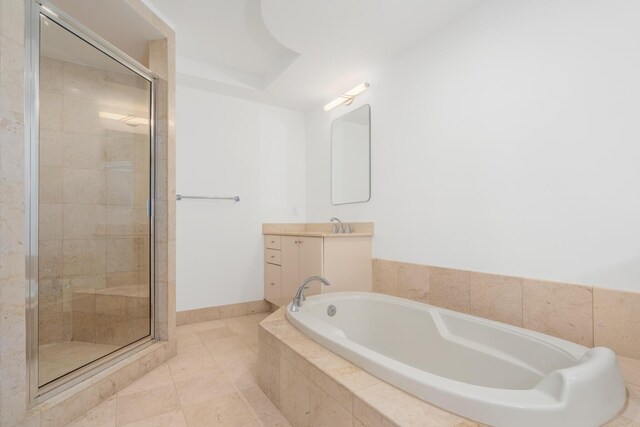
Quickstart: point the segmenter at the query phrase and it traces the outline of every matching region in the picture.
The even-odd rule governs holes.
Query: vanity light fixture
[[[350,105],[355,97],[365,91],[369,86],[369,82],[364,82],[350,90],[346,92],[342,95],[324,106],[324,111],[329,111],[336,107],[340,105]]]

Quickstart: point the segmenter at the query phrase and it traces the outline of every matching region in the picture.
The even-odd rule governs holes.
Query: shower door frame
[[[26,322],[28,405],[32,407],[79,383],[158,341],[155,335],[155,309],[156,305],[155,272],[156,241],[155,237],[156,161],[156,90],[158,76],[117,48],[45,0],[24,0],[25,4],[25,185],[25,230]],[[150,82],[150,191],[147,209],[150,224],[149,237],[150,334],[111,353],[86,364],[42,386],[39,385],[38,298],[38,258],[39,162],[40,134],[39,130],[40,26],[40,15],[44,16],[109,57]]]

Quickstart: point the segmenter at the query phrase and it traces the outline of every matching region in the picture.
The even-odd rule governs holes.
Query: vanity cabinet
[[[308,296],[324,292],[347,291],[372,291],[372,283],[371,236],[335,236],[283,235],[265,235],[264,295],[266,300],[278,306],[289,303],[295,295],[300,284],[305,278],[315,275],[323,276],[332,283],[330,287],[324,287],[320,282],[312,282],[304,294]]]
[[[318,237],[282,236],[282,256],[281,273],[282,283],[281,302],[286,303],[293,299],[300,283],[306,278],[313,275],[322,275],[323,239]],[[323,285],[314,282],[304,294],[309,295],[320,293],[319,287]]]

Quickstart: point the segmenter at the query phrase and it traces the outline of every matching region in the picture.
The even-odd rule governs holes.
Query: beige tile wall
[[[27,403],[26,370],[26,357],[25,276],[25,248],[24,196],[25,192],[24,169],[24,1],[0,0],[0,196],[0,379],[0,425],[14,425],[23,418]]]
[[[593,288],[594,306],[594,339],[596,344],[613,348],[618,353],[631,358],[640,359],[640,293],[626,292],[597,288]]]
[[[415,300],[545,333],[587,346],[607,346],[623,356],[640,359],[640,293],[498,275],[379,259],[373,259],[373,291]]]
[[[157,137],[159,184],[157,199],[161,214],[156,216],[157,226],[165,232],[157,239],[156,322],[157,337],[162,341],[53,398],[27,411],[28,393],[26,361],[25,262],[24,99],[24,26],[25,18],[24,1],[0,0],[0,195],[0,302],[0,421],[0,425],[64,425],[147,372],[176,353],[175,328],[175,36],[173,31],[157,17],[139,0],[122,0],[136,13],[159,30],[166,38],[150,43],[148,68],[160,75],[157,96],[159,108],[157,119],[158,133]],[[43,133],[46,158],[52,168],[44,173],[54,189],[58,189],[62,176],[60,172],[60,131],[52,121],[59,118],[48,119],[48,131]],[[55,225],[64,219],[61,207],[52,207],[52,220]],[[56,205],[61,193],[55,190],[51,199],[42,202]],[[55,95],[46,101],[57,103]],[[58,95],[55,87],[47,91]],[[114,274],[112,280],[120,280]]]
[[[118,289],[124,290],[117,293],[111,293],[109,288],[92,292],[77,292],[73,294],[72,315],[73,319],[72,328],[74,341],[78,341],[123,346],[135,341],[149,334],[150,327],[149,308],[149,298],[145,288],[130,287]]]
[[[175,41],[173,30],[160,21],[140,0],[125,0],[132,8],[164,33],[168,35],[166,39],[156,40],[149,42],[149,62],[148,67],[158,75],[156,90],[156,191],[155,207],[156,233],[155,276],[156,296],[156,336],[163,340],[172,340],[175,336],[176,312],[175,308],[176,292],[176,276],[175,271],[176,249],[175,217],[176,213],[175,164]]]

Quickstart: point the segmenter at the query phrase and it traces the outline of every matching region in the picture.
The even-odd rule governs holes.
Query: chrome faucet
[[[303,281],[299,287],[297,293],[293,299],[292,304],[290,310],[292,312],[298,312],[303,300],[305,299],[304,294],[304,290],[308,288],[308,284],[314,281],[320,281],[323,285],[328,286],[330,285],[330,282],[320,276],[310,276]]]
[[[344,233],[344,227],[342,221],[336,217],[332,217],[330,220],[331,223],[333,223],[333,233]],[[337,220],[337,224],[333,222]]]
[[[330,220],[331,223],[333,223],[333,233],[351,233],[351,228],[350,224],[343,224],[341,220],[336,217],[332,217]],[[334,221],[338,221],[335,224]]]

